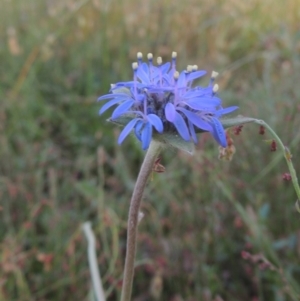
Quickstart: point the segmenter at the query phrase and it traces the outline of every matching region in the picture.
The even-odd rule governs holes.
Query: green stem
[[[148,179],[151,172],[153,168],[153,165],[161,149],[162,144],[153,140],[152,141],[149,148],[146,154],[137,179],[131,200],[130,205],[128,221],[127,234],[127,244],[125,264],[124,273],[123,283],[121,297],[121,301],[130,301],[131,299],[132,288],[134,272],[134,266],[136,251],[137,230],[138,224],[138,218],[140,206],[142,199],[144,190]]]
[[[291,161],[292,156],[289,149],[284,145],[279,137],[269,125],[262,120],[255,119],[254,122],[258,124],[263,126],[268,129],[268,130],[274,137],[284,154],[289,170],[292,180],[293,185],[297,195],[298,201],[300,201],[300,190],[298,181],[297,177],[296,172],[293,165],[292,160]]]

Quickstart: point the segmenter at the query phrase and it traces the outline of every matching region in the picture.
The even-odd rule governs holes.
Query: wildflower
[[[271,152],[275,152],[277,149],[277,144],[275,140],[272,140],[270,146],[270,150]]]
[[[198,66],[194,65],[189,65],[186,70],[179,73],[176,69],[176,64],[177,52],[172,52],[172,61],[163,64],[161,56],[157,58],[157,65],[153,65],[153,54],[147,54],[148,63],[143,62],[141,53],[137,53],[137,62],[132,64],[133,74],[133,81],[121,82],[111,85],[110,94],[99,97],[98,101],[108,100],[100,109],[99,114],[103,113],[112,107],[117,105],[112,114],[110,120],[115,121],[122,117],[127,117],[129,120],[118,138],[118,143],[121,144],[130,132],[134,131],[135,135],[141,143],[144,150],[148,148],[153,136],[165,133],[178,134],[184,140],[197,142],[196,132],[210,132],[219,145],[223,147],[227,147],[226,135],[222,124],[220,120],[222,116],[230,113],[236,110],[236,106],[226,108],[222,108],[221,104],[222,102],[217,93],[219,86],[213,82],[219,73],[213,72],[208,87],[203,87],[199,86],[193,87],[193,81],[202,77],[207,73],[203,70],[198,70]]]
[[[235,135],[239,135],[242,131],[243,127],[243,125],[239,125],[235,127],[234,128],[234,133]]]
[[[291,173],[285,173],[282,175],[282,179],[286,181],[291,181],[292,179],[291,175],[289,174]]]
[[[265,127],[264,126],[260,126],[259,130],[259,134],[262,135],[266,134],[265,133]]]

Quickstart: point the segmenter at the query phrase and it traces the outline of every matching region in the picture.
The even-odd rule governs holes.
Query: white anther
[[[186,71],[188,72],[192,72],[193,70],[193,66],[192,65],[188,65]]]
[[[147,57],[150,62],[153,58],[153,54],[152,53],[148,53],[147,56]]]
[[[214,79],[219,75],[219,73],[215,71],[212,71],[211,78]]]
[[[180,74],[179,73],[178,71],[175,71],[173,76],[176,81],[178,79]]]
[[[217,84],[216,83],[213,87],[213,93],[216,93],[219,89],[219,85]]]
[[[161,57],[157,57],[157,64],[160,65],[162,64],[162,58]]]
[[[132,68],[133,70],[137,70],[138,68],[138,64],[139,63],[136,62],[132,63]]]
[[[140,52],[138,52],[137,55],[137,59],[140,60],[143,58],[143,54]]]
[[[197,71],[198,69],[198,65],[193,65],[192,68],[193,71]]]
[[[172,59],[178,58],[177,57],[177,52],[172,52]]]

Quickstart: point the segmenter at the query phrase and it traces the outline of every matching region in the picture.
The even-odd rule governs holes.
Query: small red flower
[[[282,179],[286,181],[290,181],[292,178],[290,174],[289,173],[285,173],[282,175]]]
[[[233,128],[235,129],[233,130],[235,135],[239,135],[241,133],[243,126],[244,125],[240,125]]]
[[[272,140],[270,147],[271,152],[273,152],[277,150],[277,145],[275,140]]]
[[[262,135],[266,134],[265,133],[265,127],[264,126],[260,126],[259,130],[259,134]]]

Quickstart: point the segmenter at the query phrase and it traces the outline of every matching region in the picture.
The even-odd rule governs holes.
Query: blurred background
[[[90,278],[86,253],[87,244],[81,228],[83,222],[90,220],[96,235],[98,260],[108,301],[119,300],[125,252],[127,211],[132,190],[144,154],[132,136],[120,148],[115,141],[120,129],[105,122],[109,114],[99,117],[97,97],[108,92],[111,83],[130,80],[132,76],[131,64],[139,51],[170,59],[172,51],[178,51],[178,66],[180,70],[191,64],[196,64],[202,69],[219,71],[220,94],[225,106],[239,105],[239,114],[263,119],[273,127],[292,152],[296,170],[300,173],[299,143],[300,139],[300,5],[298,0],[274,1],[201,0],[122,1],[118,0],[0,0],[0,284],[0,301],[31,301],[92,300]],[[230,163],[218,160],[218,145],[208,134],[202,134],[194,157],[175,150],[164,151],[161,162],[166,168],[166,172],[153,175],[146,191],[142,207],[145,217],[140,225],[133,301],[159,300],[172,301],[273,301],[299,300],[300,292],[300,217],[294,207],[296,196],[291,183],[282,176],[288,171],[281,152],[270,152],[269,134],[260,135],[258,126],[249,124],[237,135],[231,130],[237,152]],[[200,84],[206,85],[210,79],[208,75]]]

